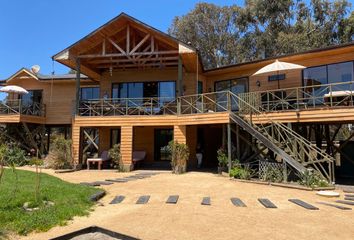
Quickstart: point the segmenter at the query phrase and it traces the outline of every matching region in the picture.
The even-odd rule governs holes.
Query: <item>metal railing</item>
[[[311,85],[303,87],[289,88],[280,89],[264,91],[260,91],[244,93],[240,93],[239,97],[243,99],[249,104],[261,111],[280,111],[319,108],[331,108],[338,107],[353,106],[354,98],[354,80],[349,82],[345,82],[317,85]]]
[[[14,115],[18,114],[34,116],[39,116],[44,117],[45,115],[45,104],[43,104],[35,102],[25,102],[21,100],[2,100],[4,101],[0,101],[0,115]]]

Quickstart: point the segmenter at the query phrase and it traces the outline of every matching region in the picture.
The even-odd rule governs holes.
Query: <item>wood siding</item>
[[[174,135],[173,133],[174,140],[175,142],[182,143],[186,144],[187,142],[187,135],[186,126],[184,125],[175,125],[174,128]]]
[[[129,168],[131,168],[132,162],[133,142],[133,127],[131,126],[122,126],[121,131],[121,155],[123,164],[129,166]]]
[[[207,89],[211,88],[214,92],[214,85],[216,81],[232,79],[244,77],[249,77],[249,91],[263,91],[267,90],[278,89],[278,81],[268,81],[268,76],[251,76],[255,72],[266,65],[276,61],[273,59],[259,62],[251,63],[227,68],[223,68],[205,73],[207,80]],[[281,61],[289,62],[309,67],[317,66],[354,60],[354,46],[350,46],[348,47],[321,51],[319,52],[302,54],[277,58]],[[302,70],[287,71],[285,80],[279,80],[280,88],[298,87],[302,86]],[[260,86],[255,85],[258,80],[260,82]]]

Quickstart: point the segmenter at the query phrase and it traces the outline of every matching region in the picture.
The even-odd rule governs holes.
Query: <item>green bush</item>
[[[171,155],[171,164],[173,173],[178,174],[185,173],[186,171],[187,165],[187,161],[189,157],[190,151],[189,153],[189,148],[186,144],[173,141],[170,141],[168,145],[168,150]]]
[[[121,155],[120,144],[114,144],[112,148],[109,150],[109,154],[112,159],[113,162],[116,167],[121,171],[123,171],[124,170],[123,165],[121,161]]]
[[[227,167],[228,161],[228,157],[226,153],[226,150],[222,147],[217,150],[217,158],[219,167]]]
[[[329,185],[329,183],[327,181],[321,174],[314,170],[306,170],[305,172],[298,175],[298,177],[301,179],[298,181],[300,185],[303,185],[311,188],[322,187],[328,187]]]
[[[49,153],[45,160],[45,163],[47,167],[55,169],[63,169],[72,168],[72,155],[71,150],[72,144],[71,140],[65,139],[65,138],[61,136],[57,138],[56,138],[53,142]]]
[[[284,181],[284,175],[282,171],[278,168],[274,168],[269,166],[270,167],[267,167],[263,176],[261,179],[262,181],[273,182],[279,183]]]
[[[254,175],[254,173],[252,169],[251,169],[247,166],[242,167],[240,164],[236,164],[231,168],[230,173],[230,177],[233,177],[239,179],[250,180]]]

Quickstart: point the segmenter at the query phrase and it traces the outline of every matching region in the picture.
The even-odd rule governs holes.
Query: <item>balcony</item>
[[[319,119],[328,115],[334,113],[333,117],[338,117],[346,114],[353,118],[354,94],[354,82],[339,83],[322,85],[314,85],[303,87],[273,90],[269,91],[235,94],[231,92],[227,91],[207,93],[196,95],[184,96],[173,99],[155,98],[129,98],[109,99],[83,100],[79,102],[78,116],[94,117],[95,116],[136,116],[140,115],[145,116],[172,115],[179,116],[184,115],[217,113],[231,111],[246,115],[253,114],[255,122],[259,116],[268,114],[267,118],[272,117],[277,118],[281,121],[286,122],[290,122],[301,121],[301,116],[312,115],[316,112],[316,119],[313,121],[324,121]]]
[[[0,114],[1,122],[19,122],[23,120],[26,121],[31,122],[40,123],[44,122],[45,112],[45,105],[40,103],[32,102],[23,102],[20,100],[3,100],[5,101],[0,101]]]

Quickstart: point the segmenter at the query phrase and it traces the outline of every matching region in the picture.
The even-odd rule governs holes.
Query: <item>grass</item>
[[[42,200],[46,200],[54,202],[55,206],[45,206],[41,205],[39,210],[32,212],[25,212],[22,207],[25,202],[35,202],[35,181],[36,175],[34,172],[17,170],[18,176],[18,187],[15,193],[15,175],[8,169],[6,169],[4,175],[0,188],[0,236],[7,232],[13,232],[17,234],[24,235],[32,231],[46,231],[57,225],[65,225],[67,221],[71,219],[75,216],[81,216],[88,215],[93,203],[89,201],[88,197],[99,190],[92,187],[69,183],[55,177],[41,173],[41,192],[40,196]]]

